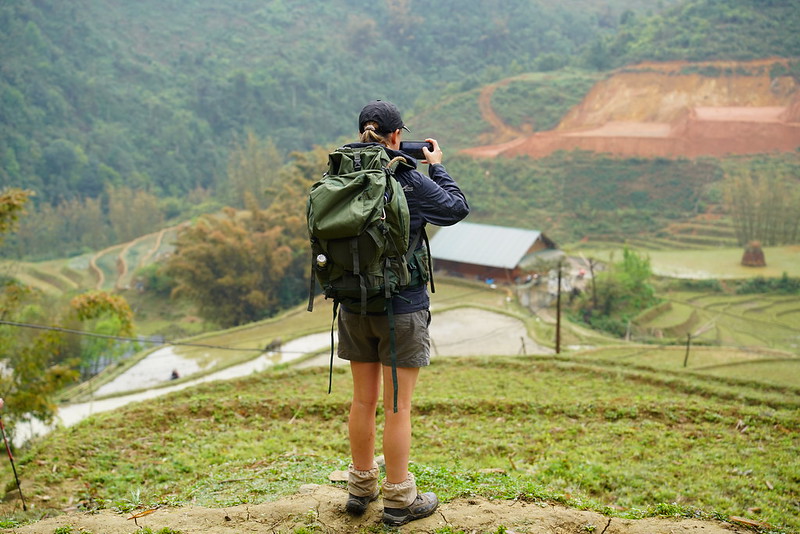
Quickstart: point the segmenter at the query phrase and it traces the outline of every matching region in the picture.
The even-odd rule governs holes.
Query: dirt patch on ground
[[[626,68],[594,86],[582,102],[568,113],[555,130],[509,138],[510,128],[499,121],[490,104],[491,90],[481,94],[480,107],[484,118],[494,129],[502,143],[468,149],[462,152],[478,157],[519,156],[543,157],[559,150],[586,150],[626,156],[662,157],[689,157],[795,151],[800,145],[800,86],[791,76],[771,77],[769,65],[786,62],[779,59],[737,63],[726,62],[689,64],[668,63],[664,64],[649,63]]]
[[[292,533],[304,527],[310,532],[335,533],[355,533],[379,525],[381,521],[381,501],[373,503],[366,514],[358,519],[350,516],[342,509],[347,494],[343,487],[310,485],[293,495],[271,503],[220,508],[206,508],[191,506],[159,509],[135,519],[130,518],[140,512],[122,514],[106,511],[93,514],[73,513],[53,518],[44,519],[33,525],[2,531],[23,534],[52,534],[57,528],[69,526],[76,532],[88,531],[97,534],[131,534],[144,526],[155,532],[167,527],[185,534],[274,533]],[[505,526],[507,533],[579,533],[592,532],[608,534],[675,534],[685,532],[708,534],[746,533],[745,528],[722,522],[654,518],[638,520],[610,518],[594,512],[577,510],[541,502],[493,501],[481,498],[468,498],[444,504],[430,517],[413,522],[401,528],[401,532],[430,532],[450,526],[453,531],[476,532],[494,532]]]

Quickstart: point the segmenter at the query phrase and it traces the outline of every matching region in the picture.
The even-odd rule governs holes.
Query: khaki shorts
[[[391,366],[391,359],[388,315],[362,315],[341,310],[338,319],[338,355],[341,359],[358,362],[379,362],[386,366]],[[429,326],[431,319],[430,311],[426,309],[415,312],[394,315],[397,362],[397,367],[417,368],[430,365],[430,343]]]

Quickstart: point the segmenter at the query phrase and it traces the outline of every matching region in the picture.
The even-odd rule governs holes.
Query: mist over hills
[[[390,98],[402,106],[408,116],[422,113],[449,97],[514,74],[573,66],[600,70],[624,64],[630,59],[744,58],[762,55],[800,55],[797,7],[793,2],[659,2],[656,7],[642,0],[574,1],[552,4],[538,0],[369,2],[354,0],[279,2],[194,0],[178,2],[103,0],[24,0],[0,6],[0,186],[21,185],[37,190],[37,203],[100,196],[108,184],[145,188],[160,196],[182,195],[198,187],[216,189],[224,179],[226,156],[233,139],[249,129],[286,151],[307,149],[353,135],[353,118],[364,101],[377,97]],[[770,39],[753,38],[750,26],[759,35],[769,30]],[[703,31],[713,24],[719,31]]]

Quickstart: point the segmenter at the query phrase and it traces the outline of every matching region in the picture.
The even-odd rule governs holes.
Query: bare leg
[[[408,466],[411,442],[411,403],[414,390],[419,373],[419,368],[397,368],[398,392],[397,413],[394,413],[392,373],[391,367],[383,366],[384,382],[384,398],[385,424],[383,442],[383,448],[386,465],[386,480],[391,483],[402,483],[408,479]]]
[[[380,393],[381,377],[381,363],[350,362],[353,381],[353,398],[350,411],[349,422],[349,437],[353,466],[359,470],[370,470],[373,466],[375,446],[376,430],[375,418],[377,405]]]

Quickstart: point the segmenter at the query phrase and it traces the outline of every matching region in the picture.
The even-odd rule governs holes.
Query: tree
[[[55,297],[49,296],[10,277],[4,277],[0,283],[0,358],[0,395],[5,401],[9,432],[13,434],[16,424],[36,418],[49,423],[57,408],[53,399],[57,392],[77,378],[82,358],[93,357],[111,348],[109,340],[100,342],[65,332],[63,328],[78,329],[96,322],[106,328],[106,333],[113,335],[133,335],[132,313],[126,301],[121,297],[99,292],[75,296],[67,307]],[[31,192],[16,190],[8,190],[0,194],[0,241],[13,226]],[[54,326],[51,328],[31,328],[30,325]]]
[[[760,165],[756,163],[748,168],[738,168],[729,172],[726,177],[724,196],[726,209],[731,216],[740,246],[753,241],[758,241],[765,246],[773,246],[797,243],[800,239],[800,185],[795,177],[788,171],[775,166]]]
[[[68,316],[64,319],[74,324],[75,328],[104,335],[129,337],[134,334],[133,313],[128,303],[123,297],[100,291],[94,291],[78,295],[70,300]],[[77,339],[80,362],[78,366],[83,376],[87,378],[97,374],[101,369],[101,360],[111,361],[121,355],[126,348],[116,340],[109,338],[85,336]]]
[[[253,131],[248,129],[243,143],[235,147],[230,153],[227,170],[228,180],[233,205],[240,208],[245,206],[245,199],[248,194],[255,199],[259,208],[265,208],[276,192],[274,187],[279,178],[279,171],[282,164],[282,159],[278,150],[271,140],[265,142],[259,139]]]
[[[156,197],[146,191],[140,190],[135,191],[127,187],[108,187],[108,194],[109,198],[108,217],[118,242],[126,242],[145,234],[155,231],[161,227],[164,219],[163,214]]]
[[[292,252],[291,264],[287,268],[278,294],[282,307],[289,307],[302,300],[307,293],[309,270],[309,258],[310,246],[308,240],[308,230],[305,216],[308,193],[312,184],[321,177],[321,169],[326,169],[328,151],[318,147],[314,150],[302,153],[296,152],[291,154],[292,162],[283,168],[280,177],[281,187],[277,193],[275,199],[268,209],[268,220],[280,221],[283,226],[285,242]]]
[[[300,302],[304,296],[309,258],[308,234],[305,222],[305,204],[311,181],[318,177],[327,157],[327,152],[318,149],[307,154],[293,153],[294,161],[279,171],[276,182],[282,185],[275,190],[275,198],[267,209],[261,211],[253,195],[246,194],[244,200],[247,210],[239,212],[229,206],[222,214],[202,216],[196,224],[182,231],[178,236],[175,253],[167,262],[164,272],[177,283],[172,295],[184,295],[196,302],[203,317],[222,326],[233,326],[267,317],[286,307]]]
[[[112,243],[113,234],[106,216],[103,212],[101,199],[89,199],[71,198],[62,200],[56,207],[44,202],[28,210],[28,215],[20,220],[15,234],[9,237],[7,247],[21,257],[38,258],[36,259],[70,256],[92,249],[100,249]]]
[[[652,306],[658,302],[654,289],[648,280],[652,277],[650,259],[626,247],[623,251],[623,257],[621,261],[611,265],[610,269],[593,277],[596,281],[591,295],[584,294],[580,300],[576,302],[574,310],[585,322],[599,329],[621,336],[625,334],[628,321],[638,313]]]
[[[55,298],[12,280],[6,280],[0,291],[0,318],[12,324],[0,325],[0,361],[9,372],[0,375],[0,395],[6,402],[12,429],[17,423],[35,419],[50,422],[57,409],[54,399],[56,393],[79,377],[79,369],[91,370],[98,357],[113,352],[116,341],[77,335],[64,330],[100,330],[94,326],[100,323],[106,335],[129,336],[133,334],[132,313],[124,298],[101,292],[94,292],[74,297],[66,308]],[[26,328],[19,325],[43,325],[48,328]]]
[[[204,216],[193,226],[180,233],[177,240],[175,254],[168,260],[167,272],[178,284],[172,294],[186,296],[198,304],[200,314],[208,320],[225,327],[241,324],[266,317],[277,311],[277,290],[284,272],[291,259],[291,250],[281,243],[282,226],[265,227],[261,220],[263,214],[257,210],[239,215],[231,208],[226,208],[222,216]]]
[[[24,214],[24,207],[28,200],[33,194],[33,192],[14,188],[9,188],[0,192],[0,241],[2,241],[6,233],[14,229],[21,214]]]
[[[5,368],[12,371],[0,375],[0,395],[5,400],[8,424],[11,434],[16,424],[36,418],[45,421],[50,421],[57,408],[52,398],[61,388],[75,379],[78,375],[70,366],[71,361],[63,361],[65,344],[62,333],[51,331],[23,331],[13,326],[0,325],[0,358]],[[40,319],[46,320],[45,308],[29,303],[32,296],[28,295],[28,304],[23,305],[15,298],[26,289],[13,282],[6,282],[0,294],[0,313],[4,318],[33,320]]]

